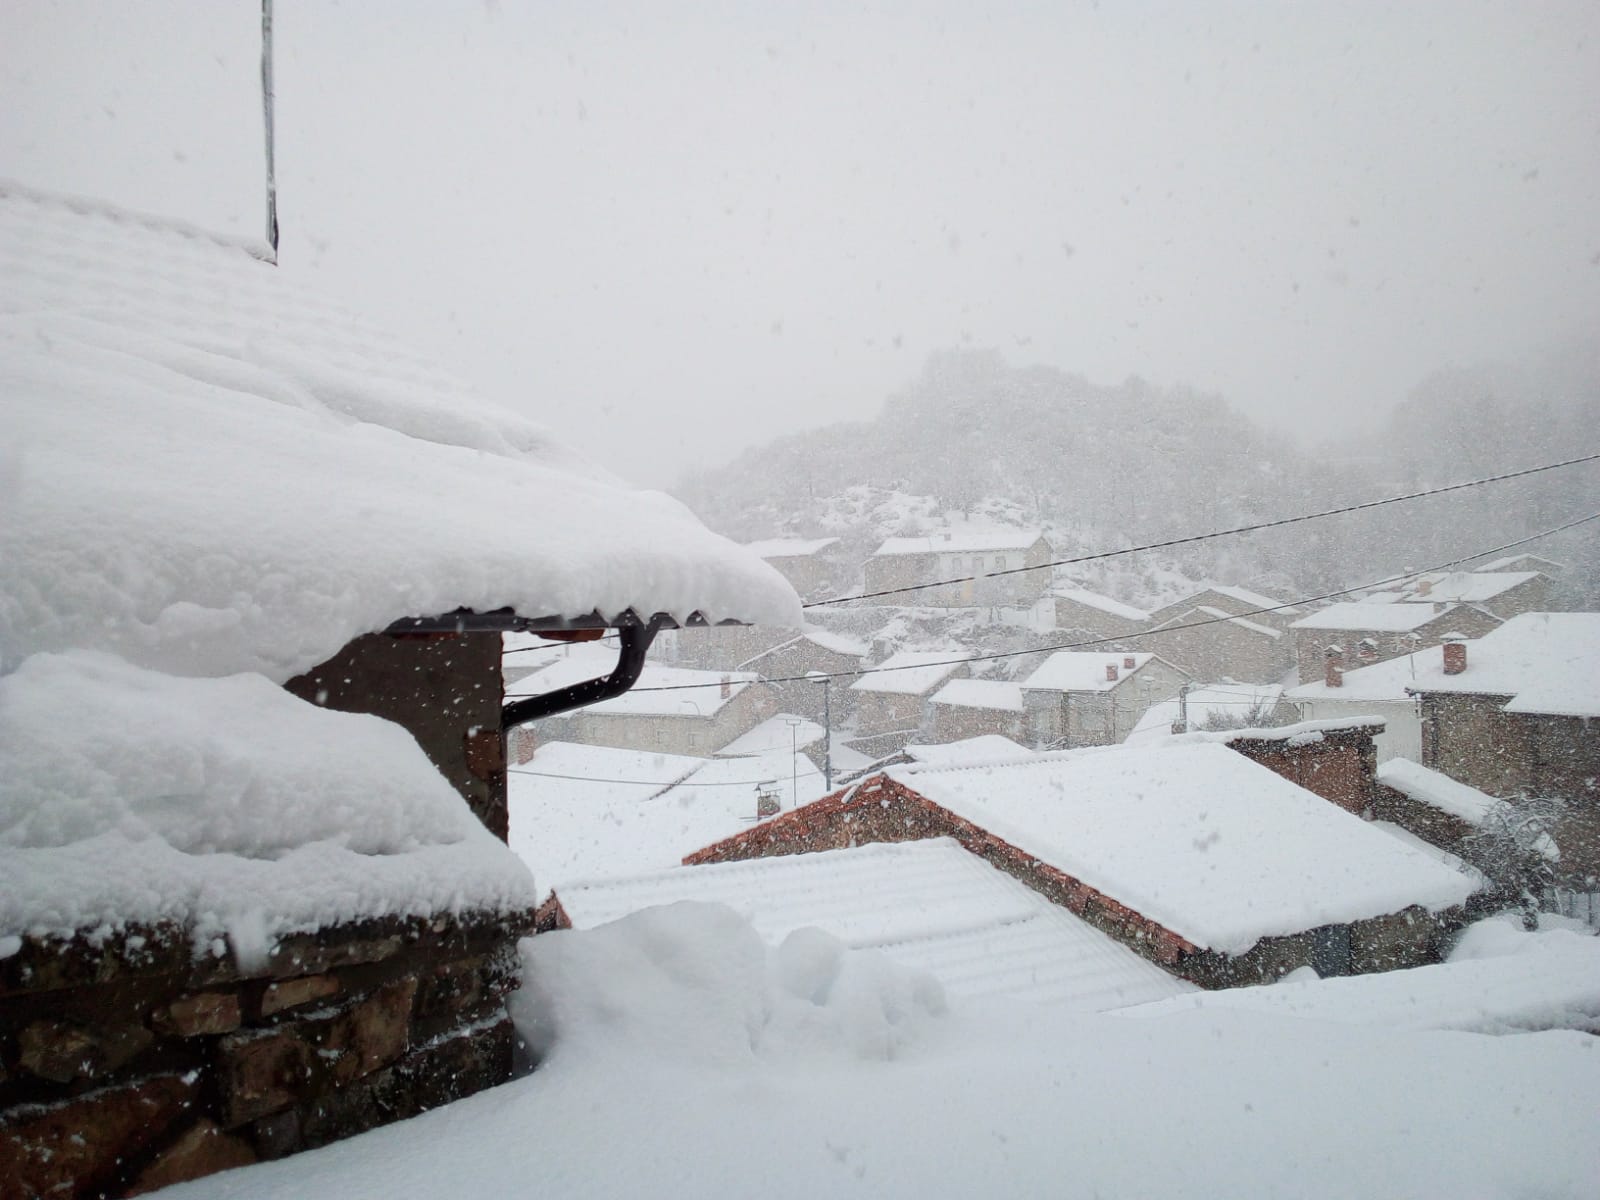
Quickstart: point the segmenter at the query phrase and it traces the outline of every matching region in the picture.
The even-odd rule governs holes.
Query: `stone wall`
[[[130,1196],[228,1168],[310,1149],[412,1115],[508,1079],[512,1070],[513,1034],[504,999],[518,979],[515,939],[533,927],[533,913],[511,919],[468,916],[374,921],[283,939],[259,970],[241,971],[226,952],[196,959],[185,933],[176,928],[150,927],[95,945],[86,940],[25,940],[18,952],[0,960],[0,1192],[9,1197]]]
[[[1382,731],[1380,724],[1316,731],[1314,736],[1255,735],[1245,731],[1230,737],[1227,744],[1237,752],[1353,814],[1362,815],[1372,805],[1376,768],[1375,734]]]

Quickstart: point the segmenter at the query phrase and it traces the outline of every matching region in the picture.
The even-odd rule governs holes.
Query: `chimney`
[[[1433,584],[1428,580],[1420,580],[1416,582],[1415,592],[1420,597],[1427,597],[1431,592]]]
[[[1458,675],[1465,672],[1467,665],[1467,649],[1466,640],[1461,634],[1446,634],[1443,641],[1443,674],[1448,675]]]
[[[1378,649],[1376,642],[1370,638],[1363,638],[1357,645],[1358,661],[1363,664],[1368,664],[1377,661]]]
[[[725,700],[731,696],[731,676],[725,674],[721,677],[720,686],[720,698]]]
[[[1131,654],[1123,657],[1123,668],[1127,670],[1133,670],[1135,667],[1135,658]]]
[[[1341,688],[1343,683],[1342,648],[1336,645],[1331,645],[1325,648],[1325,670],[1324,683],[1329,688]]]
[[[1114,663],[1107,663],[1105,669],[1105,677],[1107,682],[1116,682],[1119,677],[1118,666]]]

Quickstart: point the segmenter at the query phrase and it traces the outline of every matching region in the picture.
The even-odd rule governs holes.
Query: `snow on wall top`
[[[998,527],[990,529],[969,529],[925,536],[894,537],[886,539],[873,553],[877,557],[927,554],[953,554],[981,552],[1027,551],[1044,536],[1039,530]]]
[[[1487,601],[1529,581],[1539,577],[1539,572],[1498,572],[1482,570],[1445,573],[1432,573],[1419,576],[1408,584],[1409,598],[1466,603],[1479,603]]]
[[[1013,682],[971,679],[956,679],[948,682],[929,699],[932,704],[1007,711],[1019,713],[1023,711],[1021,687]]]
[[[960,668],[966,655],[963,651],[903,651],[893,655],[851,684],[851,691],[915,695],[924,695]]]
[[[1394,758],[1377,765],[1377,780],[1405,795],[1478,826],[1501,802],[1495,798],[1413,761],[1402,758]]]
[[[945,838],[672,869],[611,880],[568,883],[557,894],[575,928],[589,929],[645,908],[687,900],[726,904],[751,922],[763,939],[776,943],[799,928],[819,927],[854,948],[877,948],[903,964],[927,970],[956,995],[1012,995],[1095,1011],[1185,994],[1194,989]]]
[[[1262,938],[1397,912],[1413,904],[1437,911],[1464,902],[1474,889],[1469,879],[1371,829],[1363,821],[1218,743],[1178,740],[1151,747],[1115,747],[1040,756],[1031,762],[952,769],[913,766],[890,768],[887,776],[1204,948],[1242,954]]]
[[[646,664],[632,689],[616,697],[584,706],[579,713],[612,716],[661,716],[691,718],[710,717],[761,678],[752,672],[720,672]],[[518,680],[515,689],[518,695],[543,695],[605,674],[616,659],[597,667],[594,657],[565,658]]]
[[[204,680],[161,675],[96,651],[32,655],[0,687],[0,938],[116,934],[131,926],[171,921],[187,928],[200,954],[230,949],[243,966],[264,956],[277,936],[370,917],[530,907],[537,901],[527,869],[481,824],[403,728],[375,717],[316,708],[255,674]]]
[[[1466,642],[1467,666],[1459,675],[1445,675],[1441,648],[1416,653],[1416,679],[1407,686],[1413,691],[1482,694],[1511,697],[1504,707],[1506,712],[1591,717],[1600,716],[1600,613],[1528,613],[1515,616],[1482,637]]]
[[[395,340],[293,285],[242,247],[174,224],[0,184],[0,386],[6,396],[7,444],[0,467],[0,671],[37,652],[79,646],[109,650],[147,667],[196,676],[254,670],[280,682],[326,659],[353,637],[404,617],[511,606],[527,617],[629,610],[799,625],[798,599],[772,566],[708,531],[669,497],[632,490],[562,447],[535,424],[494,408]]]
[[[1060,651],[1051,655],[1021,683],[1021,689],[1069,692],[1099,692],[1115,688],[1157,656],[1146,651],[1129,655],[1106,652]],[[1107,666],[1116,666],[1116,679],[1107,679]],[[1124,668],[1124,662],[1130,656],[1134,661],[1133,668]]]
[[[1130,605],[1124,604],[1112,598],[1079,587],[1064,585],[1057,585],[1050,590],[1053,596],[1065,599],[1135,622],[1148,622],[1151,617],[1150,613]]]
[[[839,542],[839,537],[827,537],[815,539],[767,539],[745,544],[745,549],[763,559],[809,557]]]
[[[1187,718],[1191,728],[1199,728],[1212,718],[1237,718],[1245,716],[1258,709],[1273,709],[1282,698],[1284,691],[1282,685],[1210,684],[1191,688],[1186,698]],[[1176,698],[1151,704],[1124,741],[1124,745],[1171,736],[1171,727],[1179,719],[1180,703]]]
[[[1372,604],[1358,601],[1332,604],[1292,623],[1291,627],[1297,629],[1405,632],[1418,628],[1451,611],[1455,606],[1449,603],[1442,604],[1401,602]]]

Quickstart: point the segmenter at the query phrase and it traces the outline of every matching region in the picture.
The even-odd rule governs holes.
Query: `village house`
[[[1126,739],[1150,705],[1175,695],[1189,676],[1174,665],[1149,652],[1129,653],[1062,651],[1054,653],[1020,683],[1026,719],[1026,740],[1036,748],[1067,748],[1112,744]]]
[[[768,681],[779,709],[821,721],[827,714],[835,726],[849,720],[854,710],[855,695],[849,689],[853,677],[861,671],[870,648],[859,640],[812,626],[739,663],[739,669],[758,672]]]
[[[966,652],[947,651],[905,651],[892,655],[853,683],[849,689],[856,701],[858,737],[905,736],[890,749],[897,749],[923,729],[927,700],[950,678],[967,675]]]
[[[761,558],[778,570],[804,600],[824,598],[837,590],[843,577],[843,565],[838,556],[840,540],[837,536],[812,539],[779,538],[763,540],[746,544],[745,549]]]
[[[752,672],[711,672],[645,664],[631,690],[542,722],[538,733],[547,740],[708,757],[776,712],[778,704],[770,688]],[[583,659],[567,659],[521,681],[520,688],[534,697],[568,687],[592,675],[592,666]]]
[[[1162,657],[1197,678],[1264,684],[1278,682],[1294,665],[1293,639],[1281,627],[1252,618],[1233,616],[1219,608],[1199,605],[1157,623],[1140,638],[1139,645]]]
[[[23,450],[0,532],[0,829],[0,1190],[9,1195],[120,1196],[315,1147],[504,1081],[512,1069],[513,1035],[504,1000],[519,976],[514,941],[532,927],[535,885],[507,846],[505,729],[629,687],[658,628],[708,619],[799,620],[793,590],[765,566],[655,497],[623,489],[522,419],[494,409],[396,341],[284,281],[248,247],[180,224],[0,183],[0,260],[6,264],[8,439]],[[510,630],[592,639],[611,629],[617,638],[610,662],[572,686],[502,708],[501,635]],[[542,521],[496,521],[508,511],[536,511]]]
[[[1517,616],[1475,641],[1451,641],[1420,656],[1417,675],[1407,688],[1419,698],[1422,727],[1422,764],[1492,796],[1545,798],[1563,801],[1567,807],[1556,839],[1561,851],[1561,873],[1579,885],[1600,875],[1600,743],[1594,718],[1600,717],[1600,613],[1534,613]]]
[[[1567,575],[1569,568],[1564,564],[1530,553],[1523,553],[1495,559],[1473,568],[1474,572],[1490,573],[1511,572],[1538,572],[1553,582],[1559,582]]]
[[[1170,972],[1208,989],[1268,982],[1307,965],[1323,976],[1371,972],[1437,960],[1442,936],[1456,924],[1477,883],[1422,851],[1413,849],[1228,747],[1214,742],[1177,740],[1157,746],[1058,752],[1019,762],[952,768],[899,766],[687,857],[689,865],[836,849],[866,843],[948,837]]]
[[[1480,637],[1501,623],[1498,617],[1478,606],[1445,602],[1427,603],[1405,601],[1389,603],[1359,601],[1331,604],[1293,623],[1296,663],[1301,683],[1322,678],[1331,647],[1334,658],[1345,671],[1367,666],[1440,644],[1446,635],[1454,632],[1468,638]]]
[[[1237,617],[1246,617],[1260,624],[1275,628],[1285,628],[1307,612],[1305,608],[1244,588],[1221,585],[1210,585],[1201,590],[1156,610],[1149,616],[1152,624],[1162,624],[1192,609],[1206,607]]]
[[[853,948],[876,950],[902,965],[929,973],[954,997],[1006,997],[1082,1011],[1100,1011],[1192,993],[1198,990],[945,837],[912,842],[882,843],[821,852],[691,866],[558,886],[539,913],[539,929],[593,928],[647,907],[689,901],[726,905],[745,918],[766,941],[777,947],[798,930],[822,930]]]
[[[865,562],[865,593],[910,589],[890,602],[912,606],[1031,608],[1046,594],[1051,584],[1051,547],[1039,531],[1008,527],[976,528],[961,526],[927,536],[888,538]]]
[[[1410,580],[1401,589],[1402,602],[1451,603],[1474,605],[1502,620],[1527,612],[1550,611],[1550,578],[1537,571],[1479,571],[1427,572]]]
[[[1385,729],[1374,738],[1378,764],[1398,758],[1420,761],[1422,754],[1422,729],[1418,700],[1408,689],[1438,650],[1430,649],[1346,671],[1342,654],[1324,658],[1321,676],[1286,691],[1286,699],[1297,706],[1304,720],[1317,721],[1369,716],[1382,721]]]
[[[1024,708],[1020,686],[1014,682],[976,679],[953,679],[933,694],[929,702],[932,715],[932,734],[935,742],[950,742],[990,734],[1017,740],[1024,736]]]
[[[1151,621],[1151,614],[1093,591],[1061,582],[1050,589],[1049,597],[1053,604],[1054,624],[1057,629],[1079,630],[1109,640],[1120,639],[1146,629]]]

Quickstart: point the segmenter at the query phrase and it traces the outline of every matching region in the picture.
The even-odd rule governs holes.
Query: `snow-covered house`
[[[796,596],[777,573],[659,496],[631,491],[524,420],[492,408],[400,343],[294,286],[246,247],[179,224],[0,184],[0,330],[6,434],[0,480],[0,1076],[6,1186],[28,1194],[120,1194],[327,1142],[505,1079],[510,1067],[514,937],[528,927],[537,896],[526,870],[507,848],[503,726],[626,689],[662,625],[729,619],[798,622]],[[512,628],[588,638],[620,627],[621,653],[599,677],[501,713],[501,632]]]
[[[1304,719],[1318,721],[1367,716],[1382,720],[1385,728],[1374,738],[1378,764],[1394,758],[1420,759],[1422,755],[1422,731],[1417,699],[1406,689],[1416,681],[1418,669],[1426,657],[1439,655],[1437,648],[1392,658],[1352,670],[1344,670],[1340,660],[1325,660],[1322,672],[1317,677],[1285,692],[1286,699],[1298,707]]]
[[[1479,637],[1500,624],[1500,619],[1479,606],[1450,602],[1420,602],[1403,599],[1386,603],[1358,601],[1331,604],[1295,621],[1292,626],[1300,682],[1307,682],[1323,677],[1330,657],[1344,670],[1366,666],[1440,644],[1450,632],[1469,638]]]
[[[929,704],[932,715],[932,735],[937,742],[951,742],[991,734],[1015,740],[1024,737],[1025,718],[1021,688],[1015,682],[977,679],[955,679],[948,682],[930,697]]]
[[[841,564],[836,556],[841,541],[836,536],[811,539],[784,538],[768,539],[746,544],[746,549],[774,566],[803,598],[810,599],[825,596],[841,576]]]
[[[1302,607],[1246,588],[1226,585],[1209,585],[1199,591],[1184,597],[1153,612],[1150,616],[1152,624],[1164,623],[1194,608],[1207,607],[1237,617],[1246,617],[1258,623],[1275,628],[1285,628],[1307,611]]]
[[[811,625],[770,648],[739,663],[741,669],[755,671],[773,682],[769,684],[781,709],[821,720],[825,709],[835,725],[848,719],[854,708],[854,698],[848,689],[852,676],[861,669],[870,649],[863,641]],[[829,680],[825,688],[822,678]]]
[[[1476,881],[1216,742],[1176,740],[1156,747],[1116,747],[1045,754],[1026,761],[953,768],[902,766],[700,851],[685,863],[717,862],[946,836],[1165,968],[1206,988],[1266,981],[1308,964],[1324,976],[1382,970],[1434,960],[1440,935],[1477,887]]]
[[[903,733],[908,741],[924,724],[926,702],[948,679],[967,674],[964,653],[955,651],[901,651],[880,663],[849,686],[857,707],[859,735],[872,737]]]
[[[1503,620],[1528,612],[1545,611],[1550,608],[1550,578],[1536,570],[1491,570],[1485,568],[1473,571],[1431,572],[1414,577],[1403,586],[1402,593],[1407,601],[1475,605]]]
[[[1517,616],[1475,641],[1450,642],[1417,656],[1416,678],[1406,686],[1420,700],[1423,764],[1495,797],[1528,796],[1563,800],[1568,808],[1558,837],[1564,873],[1582,879],[1600,875],[1600,743],[1595,718],[1600,717],[1600,613],[1531,613]]]
[[[1124,740],[1151,705],[1175,695],[1188,677],[1181,669],[1152,653],[1059,651],[1051,655],[1020,683],[1027,721],[1026,736],[1033,747],[1076,747],[1111,744]]]
[[[1090,590],[1067,583],[1059,583],[1050,589],[1049,595],[1054,607],[1054,624],[1057,629],[1082,630],[1107,639],[1117,639],[1145,629],[1151,622],[1151,613]]]
[[[770,689],[753,672],[711,672],[649,664],[642,667],[632,689],[540,722],[540,732],[546,739],[675,754],[708,756],[770,717],[778,708]],[[577,657],[561,660],[518,682],[518,695],[534,697],[557,694],[594,676],[591,661]]]
[[[946,838],[904,843],[876,844],[823,852],[693,866],[559,886],[540,910],[540,928],[594,928],[648,907],[686,901],[725,904],[748,919],[763,938],[775,945],[799,931],[822,930],[852,948],[874,948],[902,965],[931,973],[953,997],[1006,996],[1083,1011],[1102,1011],[1193,993],[1194,988]]]
[[[991,527],[959,526],[924,536],[889,537],[870,555],[865,564],[865,592],[870,593],[900,589],[916,589],[884,598],[884,602],[928,607],[1032,607],[1047,593],[1051,582],[1051,547],[1039,530],[1000,526]]]
[[[1243,683],[1277,683],[1294,664],[1294,642],[1279,624],[1266,623],[1254,617],[1235,616],[1220,608],[1200,604],[1157,622],[1139,640],[1140,647],[1158,654],[1197,678],[1228,679]]]

